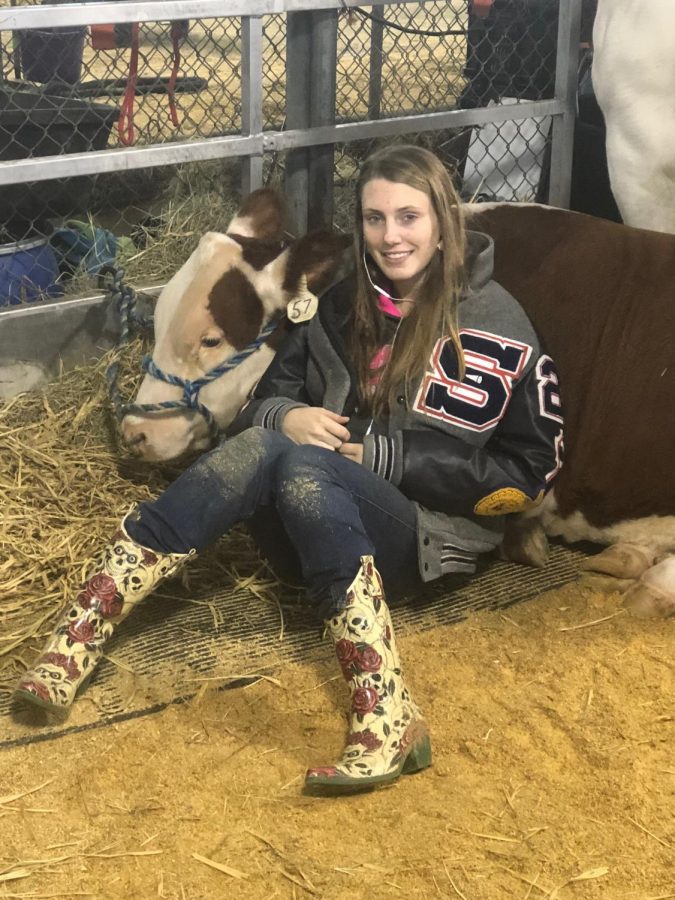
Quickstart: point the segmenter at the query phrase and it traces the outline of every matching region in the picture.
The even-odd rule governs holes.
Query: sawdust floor
[[[434,767],[382,791],[345,799],[317,799],[301,795],[304,767],[331,761],[341,743],[346,690],[329,658],[289,666],[248,688],[204,693],[199,698],[148,717],[2,752],[0,765],[0,897],[196,898],[373,898],[457,898],[491,900],[536,898],[630,900],[674,897],[673,622],[637,621],[621,610],[618,595],[573,585],[501,612],[479,613],[462,623],[408,636],[400,642],[409,681],[430,722],[434,743]]]

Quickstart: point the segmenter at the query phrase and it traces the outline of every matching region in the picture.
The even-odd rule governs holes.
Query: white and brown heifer
[[[202,237],[196,250],[162,290],[154,311],[155,339],[152,361],[158,370],[183,382],[194,383],[252,344],[271,321],[282,316],[288,304],[305,286],[315,294],[331,283],[349,237],[318,231],[290,244],[284,240],[283,213],[280,197],[272,190],[264,189],[251,194],[224,234],[208,233]],[[145,460],[164,461],[210,446],[208,421],[198,410],[183,408],[145,414],[128,414],[122,421],[122,433],[127,444]],[[198,401],[208,409],[221,429],[232,421],[272,359],[281,324],[275,333],[237,366],[199,389]],[[184,389],[147,373],[141,385],[135,404],[155,404],[182,400]]]
[[[675,514],[675,301],[675,236],[637,229],[573,212],[530,204],[487,204],[467,207],[469,227],[489,233],[495,240],[495,277],[525,308],[558,368],[565,416],[565,462],[554,488],[530,519],[513,519],[527,539],[525,553],[528,561],[543,565],[547,541],[544,532],[568,541],[589,540],[612,546],[587,562],[589,568],[625,579],[643,578],[631,586],[625,603],[640,614],[665,615],[675,613],[675,555]],[[514,551],[513,540],[506,542],[507,554]]]
[[[675,116],[673,108],[675,93],[675,2],[671,0],[598,0],[593,36],[594,57],[592,70],[594,89],[606,123],[606,148],[611,187],[624,222],[633,226],[660,231],[675,233]]]

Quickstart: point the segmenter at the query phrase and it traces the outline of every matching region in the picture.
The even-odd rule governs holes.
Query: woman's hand
[[[357,463],[362,464],[363,462],[363,444],[355,443],[343,443],[338,449],[337,447],[339,453]]]
[[[298,407],[289,411],[284,417],[281,429],[283,433],[297,444],[309,444],[333,450],[339,449],[350,438],[350,434],[345,425],[350,419],[346,416],[342,416],[320,407]]]

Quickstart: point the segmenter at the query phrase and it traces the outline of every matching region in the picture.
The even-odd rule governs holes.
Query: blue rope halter
[[[203,416],[207,424],[211,441],[217,436],[218,427],[211,410],[198,399],[202,388],[235,368],[258,349],[279,324],[279,317],[269,321],[254,340],[245,347],[196,380],[183,379],[179,376],[165,372],[157,366],[148,354],[143,357],[142,368],[150,376],[182,389],[183,395],[179,400],[150,404],[123,403],[117,384],[119,359],[112,360],[106,371],[109,395],[118,423],[128,414],[145,415],[155,413],[169,413],[184,410],[194,410]],[[141,318],[136,312],[137,297],[133,289],[122,282],[124,270],[116,269],[113,274],[113,282],[109,289],[112,296],[119,304],[122,325],[117,350],[129,343],[130,332],[135,328],[152,328],[153,318]]]
[[[179,376],[164,372],[149,355],[143,356],[142,367],[147,374],[166,383],[182,388],[183,394],[182,399],[152,404],[123,404],[124,414],[142,414],[179,410],[195,410],[205,418],[212,440],[217,433],[218,427],[211,411],[199,399],[199,392],[204,387],[235,368],[259,348],[278,325],[278,320],[274,319],[264,326],[256,338],[243,349],[233,355],[198,379],[194,380],[184,379]]]

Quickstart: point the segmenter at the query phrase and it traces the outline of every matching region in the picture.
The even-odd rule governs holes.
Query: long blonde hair
[[[461,204],[448,173],[439,159],[427,149],[411,145],[395,145],[378,150],[366,160],[361,170],[356,189],[355,242],[357,283],[353,317],[352,352],[358,383],[360,405],[363,410],[375,416],[388,412],[402,388],[410,406],[409,392],[413,384],[424,372],[434,344],[441,334],[450,336],[458,357],[459,377],[463,377],[464,360],[458,332],[458,305],[466,285],[465,260],[466,234]],[[377,303],[377,292],[370,282],[366,269],[362,211],[362,194],[366,183],[377,178],[404,184],[421,191],[429,197],[437,218],[442,250],[433,255],[421,282],[411,312],[401,321],[390,357],[374,392],[370,388],[372,375],[371,362],[384,340],[384,320]],[[376,282],[384,277],[371,261]]]

